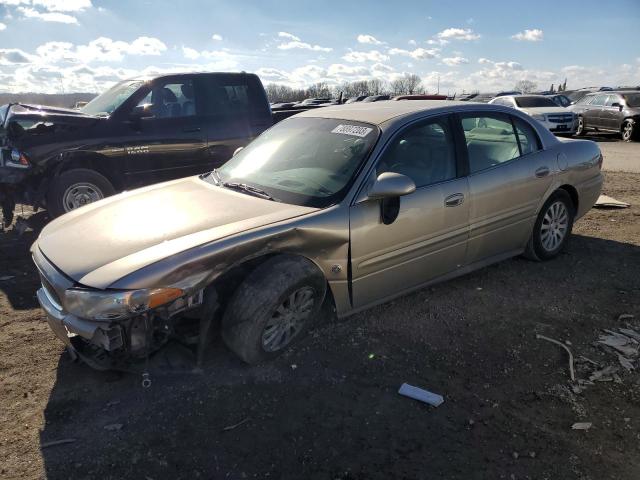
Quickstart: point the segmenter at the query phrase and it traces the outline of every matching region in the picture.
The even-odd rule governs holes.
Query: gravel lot
[[[640,331],[640,174],[607,172],[604,192],[633,205],[626,210],[593,210],[577,224],[568,251],[552,262],[538,263],[512,259],[455,280],[413,294],[342,321],[324,320],[291,352],[266,365],[250,368],[235,360],[216,338],[201,373],[185,373],[185,354],[176,347],[154,358],[153,387],[142,390],[139,375],[95,371],[71,361],[47,326],[33,296],[39,283],[27,250],[35,234],[0,233],[0,277],[13,276],[0,282],[0,478],[142,478],[196,478],[387,479],[392,478],[501,479],[640,479],[640,374],[620,369],[608,382],[598,382],[575,394],[569,385],[567,355],[560,347],[535,338],[539,333],[568,343],[576,359],[577,378],[585,379],[595,367],[580,355],[603,366],[619,364],[616,356],[594,343],[603,329],[630,326]],[[404,381],[444,395],[445,403],[436,409],[397,395],[397,390]],[[636,160],[640,158],[640,144],[624,145],[601,141],[608,169],[609,149],[628,149]],[[592,422],[589,431],[571,430],[573,422]],[[70,439],[71,443],[48,446],[49,442]]]

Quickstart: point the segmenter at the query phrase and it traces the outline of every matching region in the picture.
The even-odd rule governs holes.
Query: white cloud
[[[341,77],[346,76],[350,77],[355,76],[365,76],[369,74],[369,69],[363,66],[355,66],[340,64],[331,64],[327,70],[327,76],[332,77]]]
[[[56,12],[41,12],[29,7],[18,7],[18,11],[26,18],[31,18],[41,20],[47,22],[53,22],[69,24],[78,24],[78,21],[76,17],[67,14]]]
[[[489,59],[483,57],[478,59],[478,63],[482,64],[486,64],[493,63]]]
[[[349,52],[342,57],[346,61],[352,63],[377,62],[383,62],[388,60],[390,58],[388,56],[377,50],[373,50],[369,51],[353,51]]]
[[[451,40],[456,40],[465,41],[478,40],[481,36],[481,35],[474,33],[472,29],[452,28],[448,28],[438,33],[435,37],[441,41],[447,42]]]
[[[417,42],[413,39],[412,39],[408,41],[408,44],[414,46],[418,45],[417,44]]]
[[[48,42],[36,48],[36,53],[38,57],[37,63],[46,64],[51,64],[60,62],[75,63],[106,62],[114,62],[122,60],[125,55],[156,56],[167,50],[166,45],[157,38],[149,37],[139,37],[130,43],[123,41],[115,41],[106,37],[101,37],[83,45],[77,45],[67,42]]]
[[[286,43],[278,45],[277,48],[282,50],[301,49],[315,51],[330,52],[334,49],[328,47],[324,47],[317,45],[312,45],[308,43],[299,41],[291,41]]]
[[[32,0],[31,4],[34,6],[40,6],[49,11],[58,12],[75,12],[84,10],[93,7],[91,0]]]
[[[393,48],[388,51],[389,55],[395,55],[408,56],[414,59],[425,59],[436,58],[439,54],[439,49],[436,48],[432,49],[417,48],[413,50],[409,50],[396,48]]]
[[[219,34],[213,34],[211,38],[215,41],[222,41],[223,39],[223,37]]]
[[[300,41],[300,38],[290,33],[281,31],[279,32],[278,33],[278,37],[285,38],[295,41]]]
[[[32,62],[32,56],[21,50],[17,49],[0,49],[0,65],[24,64]]]
[[[5,24],[0,22],[0,31],[2,31],[6,29],[7,28]]]
[[[458,56],[454,57],[443,58],[442,63],[449,66],[458,66],[463,64],[467,64],[469,63],[468,59]]]
[[[542,30],[538,29],[526,29],[522,32],[517,33],[510,38],[521,41],[529,41],[533,42],[542,41],[544,35]]]
[[[360,43],[365,44],[376,45],[380,45],[384,43],[375,38],[374,36],[366,34],[361,34],[357,36],[357,41]]]
[[[190,60],[207,60],[213,63],[218,68],[226,70],[237,67],[238,62],[235,56],[224,50],[211,50],[213,51],[205,50],[199,51],[192,48],[183,46],[182,49],[183,55]]]

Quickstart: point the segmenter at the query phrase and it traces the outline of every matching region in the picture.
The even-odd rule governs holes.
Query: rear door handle
[[[200,132],[202,128],[198,127],[184,127],[182,131],[185,133],[193,133]]]
[[[535,172],[535,176],[539,178],[545,177],[546,176],[550,173],[550,169],[547,167],[539,167]]]
[[[449,196],[445,198],[444,203],[445,207],[454,207],[460,205],[464,202],[464,195],[461,193],[457,193]]]

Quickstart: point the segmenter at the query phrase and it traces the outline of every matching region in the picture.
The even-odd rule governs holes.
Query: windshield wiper
[[[258,197],[269,200],[276,201],[270,194],[263,190],[245,183],[231,182],[224,182],[223,185],[228,188],[243,191]]]
[[[222,182],[220,175],[216,168],[211,171],[200,175],[200,178],[204,179],[208,177],[212,177],[214,182],[218,187]]]

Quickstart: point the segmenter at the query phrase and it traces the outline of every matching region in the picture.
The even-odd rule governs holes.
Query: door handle
[[[540,167],[535,171],[535,175],[537,178],[541,178],[546,176],[550,173],[550,169],[547,167]]]
[[[181,130],[185,133],[193,133],[200,132],[202,128],[198,127],[185,127]]]
[[[464,201],[464,195],[461,193],[457,193],[449,196],[445,198],[444,203],[445,207],[453,207],[461,205]]]

